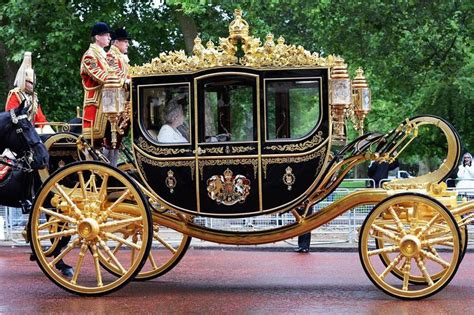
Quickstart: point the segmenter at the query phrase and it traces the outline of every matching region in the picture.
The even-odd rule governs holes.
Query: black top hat
[[[107,24],[103,22],[96,22],[92,28],[91,32],[91,36],[100,35],[106,33],[111,33],[111,30]]]
[[[130,40],[132,39],[128,34],[126,30],[122,28],[117,28],[112,34],[112,40]]]

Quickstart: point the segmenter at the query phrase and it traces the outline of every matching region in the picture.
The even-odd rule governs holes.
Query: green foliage
[[[445,117],[456,127],[467,150],[474,151],[473,115],[474,111],[472,32],[474,28],[472,20],[473,2],[456,0],[410,1],[397,0],[391,1],[297,1],[293,0],[191,1],[168,0],[164,6],[152,5],[153,1],[91,1],[13,0],[4,2],[0,9],[0,42],[6,46],[8,60],[19,64],[25,49],[33,52],[35,69],[38,76],[38,94],[50,120],[64,120],[73,116],[75,106],[82,106],[82,90],[79,74],[79,64],[82,53],[88,48],[90,27],[97,21],[106,21],[114,27],[125,25],[135,40],[130,50],[132,65],[147,62],[161,52],[172,49],[184,49],[184,36],[177,19],[179,15],[194,21],[204,42],[227,36],[234,9],[240,7],[251,28],[252,35],[262,38],[269,32],[284,36],[287,43],[303,45],[306,49],[326,55],[338,54],[344,57],[352,75],[357,67],[362,66],[372,90],[373,109],[365,123],[368,131],[388,131],[409,116],[430,113]],[[438,135],[424,139],[406,155],[412,160],[437,160],[443,148],[434,145],[443,141]],[[0,96],[3,100],[11,82],[0,82]],[[0,65],[0,71],[6,71],[5,65]]]

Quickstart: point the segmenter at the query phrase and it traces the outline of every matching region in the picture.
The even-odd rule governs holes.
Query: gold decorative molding
[[[322,135],[322,131],[319,131],[318,133],[313,136],[313,138],[302,143],[289,144],[283,145],[274,145],[265,147],[265,149],[280,151],[292,151],[290,152],[299,151],[303,151],[311,148],[321,143],[324,139]]]
[[[153,58],[150,63],[139,66],[134,66],[129,69],[132,76],[140,76],[167,73],[174,73],[191,72],[208,68],[224,66],[246,66],[258,68],[287,67],[299,67],[315,66],[332,67],[335,63],[335,58],[332,54],[327,57],[321,57],[318,53],[305,50],[303,46],[285,44],[285,39],[281,36],[274,43],[274,34],[268,33],[262,46],[261,40],[249,35],[249,25],[242,17],[242,11],[237,9],[234,13],[234,19],[229,26],[229,36],[225,38],[219,38],[219,46],[215,46],[214,42],[208,41],[205,48],[202,44],[202,40],[198,35],[194,41],[193,56],[187,56],[183,50],[160,53],[158,57]],[[243,51],[243,56],[239,58],[236,55],[240,46]]]
[[[199,160],[198,163],[199,173],[202,181],[204,179],[203,176],[203,171],[204,167],[210,166],[221,165],[253,165],[254,177],[255,178],[257,177],[258,165],[258,159],[254,158],[250,159],[242,159],[238,158],[240,159],[219,159],[203,160]]]
[[[138,137],[138,146],[143,150],[149,153],[157,155],[174,155],[193,152],[189,149],[185,149],[169,148],[170,147],[164,148],[160,147],[151,145],[142,137]]]
[[[318,174],[324,160],[324,156],[326,152],[326,148],[324,145],[322,148],[310,154],[295,157],[291,156],[284,157],[268,158],[262,157],[262,167],[265,180],[267,176],[267,169],[268,165],[277,164],[284,164],[297,163],[306,162],[314,159],[318,156],[320,158],[318,164],[316,168],[316,174]]]
[[[222,147],[210,147],[205,149],[206,153],[217,154],[223,154],[224,152],[224,148]]]
[[[246,147],[242,146],[238,146],[236,147],[232,147],[232,152],[233,154],[240,153],[244,153],[249,152],[255,150],[255,148],[247,146]]]
[[[154,160],[147,157],[143,155],[138,152],[136,152],[137,159],[138,165],[141,171],[141,173],[145,178],[146,176],[146,171],[145,173],[143,167],[142,163],[145,163],[149,165],[161,167],[189,167],[191,172],[191,179],[194,180],[195,166],[195,160],[174,160],[166,161]]]

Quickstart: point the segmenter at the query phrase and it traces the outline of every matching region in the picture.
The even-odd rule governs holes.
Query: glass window
[[[320,81],[313,79],[299,80],[270,80],[266,81],[266,92],[267,140],[287,138],[292,139],[302,138],[307,135],[314,129],[318,122],[320,117]]]
[[[190,143],[189,114],[189,85],[166,85],[164,86],[142,87],[142,93],[143,125],[151,138],[156,141],[163,144],[170,143]]]
[[[252,141],[256,140],[254,113],[255,91],[255,79],[251,78],[235,76],[227,76],[225,77],[213,78],[207,81],[203,84],[204,90],[204,141],[209,142],[232,141]]]

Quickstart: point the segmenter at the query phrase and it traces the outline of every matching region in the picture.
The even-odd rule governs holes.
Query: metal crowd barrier
[[[330,244],[343,243],[352,244],[356,247],[358,240],[358,230],[374,205],[367,205],[354,208],[341,215],[328,223],[312,231],[312,244]],[[195,223],[211,228],[228,231],[248,231],[267,230],[286,225],[295,221],[294,216],[290,213],[283,214],[263,215],[259,216],[234,219],[222,219],[203,217],[195,217]],[[22,214],[21,209],[4,207],[0,207],[0,225],[3,218],[3,234],[0,226],[0,239],[8,240],[18,244],[25,244],[22,234],[28,218],[27,215]],[[316,212],[354,191],[364,189],[373,185],[373,179],[363,178],[361,179],[346,179],[341,186],[347,188],[338,188],[325,199],[317,204],[312,210]],[[474,189],[472,189],[472,194],[466,194],[460,193],[459,202],[463,202],[463,198],[470,199],[474,199]],[[296,241],[290,239],[287,243],[294,245]],[[455,187],[451,187],[448,189],[455,189]],[[474,229],[470,230],[474,233]]]

